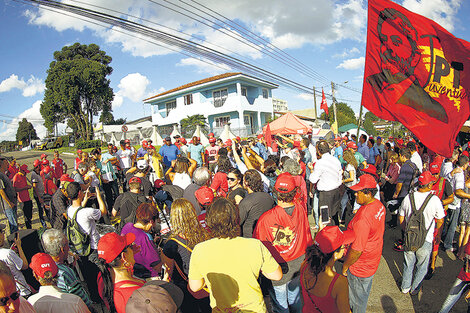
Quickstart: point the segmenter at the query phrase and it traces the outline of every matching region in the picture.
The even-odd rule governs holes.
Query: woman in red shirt
[[[347,278],[334,270],[334,262],[344,256],[345,246],[354,240],[354,233],[351,231],[342,232],[337,226],[327,226],[320,231],[316,236],[313,245],[307,248],[305,259],[300,270],[301,274],[300,278],[302,289],[303,303],[303,312],[319,312],[342,313],[347,313],[351,312],[349,304],[349,294]]]
[[[135,237],[134,233],[129,233],[123,236],[117,234],[113,232],[105,234],[99,241],[97,247],[100,273],[98,276],[98,286],[101,297],[109,308],[111,312],[126,313],[125,309],[127,302],[133,291],[143,286],[145,282],[133,276],[133,268],[135,263],[134,256],[140,249],[138,246],[134,245]]]
[[[228,192],[228,186],[227,175],[232,168],[232,165],[230,161],[227,157],[219,156],[217,163],[217,172],[214,176],[212,180],[211,188],[216,192],[218,197],[225,197]]]

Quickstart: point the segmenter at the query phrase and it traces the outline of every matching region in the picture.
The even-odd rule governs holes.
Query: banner
[[[329,113],[328,112],[328,106],[326,100],[326,98],[322,87],[322,99],[320,107],[321,110],[322,108],[325,112],[328,118]]]
[[[448,157],[452,155],[456,136],[470,114],[468,92],[470,88],[470,43],[455,37],[432,20],[411,12],[388,0],[369,0],[368,13],[367,45],[362,100],[362,105],[382,119],[400,122],[420,139],[424,145],[435,152]]]

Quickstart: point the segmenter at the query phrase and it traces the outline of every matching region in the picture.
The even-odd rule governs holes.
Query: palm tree
[[[201,127],[201,131],[206,134],[208,133],[208,125],[204,116],[205,115],[199,114],[195,114],[197,115],[188,116],[180,121],[181,127],[182,136],[188,138],[186,137],[192,136],[195,131],[197,126],[199,125]]]

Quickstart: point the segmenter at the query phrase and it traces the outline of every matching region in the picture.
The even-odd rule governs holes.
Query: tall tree
[[[24,143],[30,143],[30,140],[39,139],[33,125],[29,122],[28,122],[26,118],[23,118],[19,123],[16,135],[16,139],[17,141],[21,141]]]
[[[354,112],[351,107],[347,104],[343,102],[340,102],[336,104],[336,108],[338,117],[338,128],[345,125],[356,122],[355,120],[355,116]],[[330,105],[328,109],[329,113],[327,117],[325,112],[324,112],[320,115],[320,119],[325,120],[329,120],[332,124],[335,120],[334,116],[334,112],[333,105]]]
[[[190,136],[195,132],[196,128],[198,125],[201,127],[201,131],[207,133],[208,126],[205,118],[204,115],[200,114],[195,114],[197,115],[188,116],[180,121],[182,131],[182,135],[185,137]]]
[[[61,51],[54,52],[54,58],[47,72],[45,96],[40,111],[45,121],[44,125],[49,131],[53,131],[55,125],[66,120],[73,120],[73,124],[76,128],[79,137],[89,140],[93,137],[93,118],[98,115],[101,110],[111,112],[111,103],[113,99],[113,91],[107,78],[112,72],[112,67],[108,65],[113,60],[95,44],[83,45],[75,42],[74,46],[64,46]]]

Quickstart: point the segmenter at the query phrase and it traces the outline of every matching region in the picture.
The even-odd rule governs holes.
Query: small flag
[[[320,107],[321,110],[322,108],[325,112],[328,117],[329,112],[328,114],[328,106],[326,100],[326,98],[322,87],[322,99]]]

